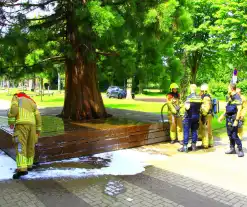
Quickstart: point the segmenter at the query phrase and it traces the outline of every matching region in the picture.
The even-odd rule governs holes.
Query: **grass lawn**
[[[161,102],[148,102],[132,100],[122,99],[113,99],[106,98],[105,93],[102,93],[103,100],[106,107],[110,108],[114,108],[130,110],[137,111],[147,112],[159,114],[161,113],[161,108],[164,104]],[[32,92],[28,92],[27,94],[32,96],[32,97],[40,107],[58,107],[63,106],[64,98],[64,94],[55,93],[54,96],[46,96],[48,95],[43,96],[43,101],[41,101],[41,97],[39,96],[34,96],[36,95]],[[212,127],[213,125],[213,130],[224,129],[225,125],[225,124],[224,120],[222,123],[218,123],[217,118],[213,119]],[[154,93],[149,93],[152,95],[146,94],[148,95],[139,95],[136,97],[155,98],[164,97],[164,95],[159,93],[158,92],[155,96]],[[12,97],[11,95],[7,95],[7,93],[0,93],[0,100],[8,100],[10,101]],[[224,107],[224,102],[220,102],[220,108],[223,109]],[[167,109],[168,108],[164,107],[164,113],[166,113]]]
[[[106,107],[112,108],[125,109],[129,110],[147,112],[156,113],[160,114],[161,112],[161,108],[163,105],[163,103],[159,102],[148,102],[132,100],[122,99],[123,100],[115,99],[103,98],[104,103]],[[167,110],[165,106],[164,111],[165,113]]]
[[[63,106],[64,96],[64,94],[54,94],[54,96],[50,96],[46,95],[42,97],[43,99],[43,101],[41,101],[41,97],[39,96],[35,96],[35,94],[31,92],[28,92],[27,94],[32,97],[37,104],[41,107],[56,107]],[[0,93],[0,100],[6,100],[11,101],[12,97],[12,95],[7,95],[7,93]]]

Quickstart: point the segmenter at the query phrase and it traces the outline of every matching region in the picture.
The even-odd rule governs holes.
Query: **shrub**
[[[241,92],[244,96],[247,92],[247,80],[243,81],[242,81],[237,84],[237,87],[241,89]]]
[[[228,85],[230,83],[225,83],[221,82],[211,81],[209,84],[209,90],[211,93],[213,95],[217,97],[223,97],[227,95]]]

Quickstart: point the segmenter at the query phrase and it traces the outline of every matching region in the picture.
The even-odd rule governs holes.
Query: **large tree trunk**
[[[84,64],[82,57],[79,61],[79,58],[77,62],[78,63],[74,64],[67,63],[66,78],[65,96],[64,107],[62,113],[62,117],[76,120],[82,120],[100,118],[105,118],[107,115],[103,102],[100,92],[99,92],[96,75],[96,63],[92,63]]]
[[[202,52],[200,51],[195,51],[192,55],[192,61],[191,59],[192,63],[190,64],[191,66],[191,83],[194,84],[196,83],[196,78],[198,69],[201,62],[202,56]]]
[[[194,84],[196,83],[196,80],[197,70],[196,66],[192,68],[191,71],[191,83]]]
[[[187,63],[187,58],[185,54],[182,59],[182,62],[184,70],[183,76],[180,81],[180,95],[182,100],[185,101],[187,95],[189,84],[190,86],[190,70],[187,66],[186,61]]]
[[[78,35],[78,26],[73,19],[75,18],[73,9],[72,7],[71,12],[68,12],[67,17],[67,40],[71,45],[73,49],[74,54],[74,58],[67,57],[66,62],[66,78],[64,107],[62,113],[62,117],[78,121],[81,120],[86,120],[90,119],[103,118],[107,117],[107,115],[103,102],[99,89],[97,79],[97,72],[95,56],[95,50],[92,45],[90,41],[90,37],[82,36]],[[89,31],[92,29],[88,27]]]

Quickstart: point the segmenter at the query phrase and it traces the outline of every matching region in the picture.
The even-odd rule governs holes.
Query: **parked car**
[[[107,89],[106,94],[106,95],[108,98],[112,98],[112,97],[120,99],[125,98],[126,98],[127,93],[126,92],[126,91],[117,86],[111,86]]]

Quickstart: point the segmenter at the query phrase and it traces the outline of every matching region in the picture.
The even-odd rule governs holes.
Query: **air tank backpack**
[[[215,98],[213,99],[212,100],[212,111],[213,115],[216,114],[220,113],[219,112],[219,101]]]

